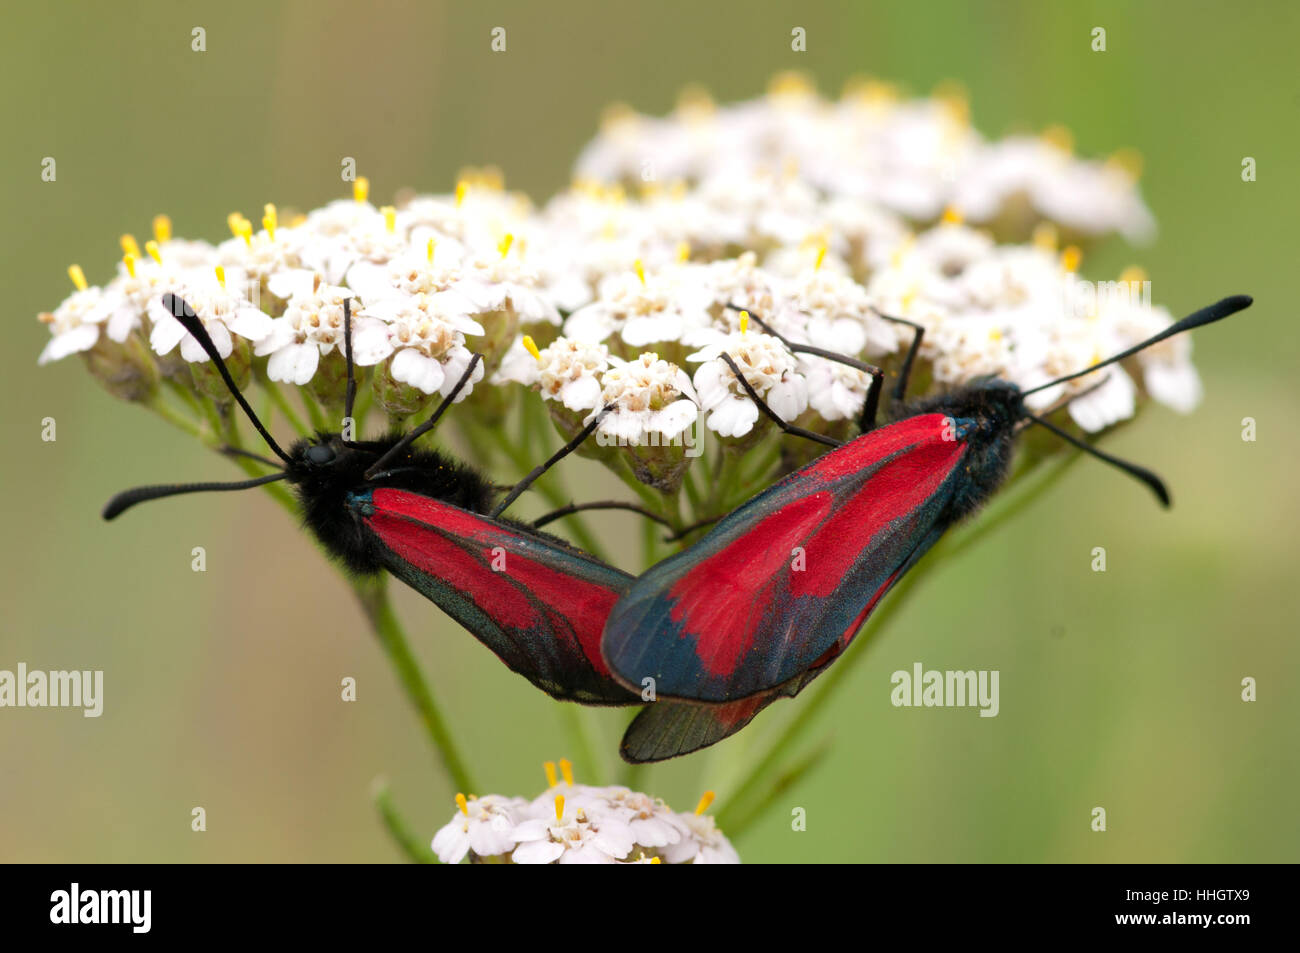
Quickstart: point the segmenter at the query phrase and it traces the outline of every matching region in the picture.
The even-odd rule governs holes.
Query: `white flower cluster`
[[[799,183],[827,195],[866,202],[919,222],[933,222],[945,208],[955,207],[970,221],[1023,228],[1037,219],[1050,220],[1079,237],[1100,237],[1116,231],[1133,240],[1147,240],[1154,232],[1153,220],[1137,189],[1137,160],[1125,151],[1104,162],[1074,157],[1069,132],[1055,126],[1039,137],[1021,135],[990,143],[971,126],[965,92],[948,83],[929,98],[904,100],[894,86],[871,80],[851,80],[839,102],[823,99],[801,73],[776,76],[767,97],[719,107],[697,90],[685,94],[674,114],[659,119],[625,109],[611,110],[598,137],[586,146],[577,163],[578,175],[601,181],[688,180],[706,195],[718,190],[738,198],[748,189],[765,207],[765,215],[780,218],[797,186],[785,183],[782,197],[763,195],[763,176],[782,170],[793,172]]]
[[[661,800],[621,787],[596,787],[574,784],[569,763],[562,761],[563,780],[557,782],[554,763],[546,764],[550,788],[534,800],[496,795],[475,798],[457,794],[457,814],[433,837],[432,848],[442,863],[459,863],[468,856],[474,862],[530,864],[612,863],[739,864],[739,855],[705,812],[713,797],[707,793],[694,813],[675,813]]]
[[[344,300],[351,300],[355,364],[375,368],[374,390],[390,413],[413,413],[425,396],[449,392],[477,351],[493,385],[525,384],[577,421],[612,406],[600,429],[628,445],[669,443],[699,419],[723,438],[744,438],[760,421],[759,411],[721,358],[727,354],[776,413],[811,426],[857,417],[871,378],[858,370],[790,351],[782,339],[896,367],[913,333],[898,317],[925,327],[921,380],[945,390],[991,373],[1028,387],[1083,368],[1166,327],[1171,316],[1150,304],[1149,283],[1130,271],[1118,282],[1087,283],[1078,274],[1080,251],[1061,236],[1141,231],[1147,215],[1131,179],[1119,167],[1074,159],[1060,138],[987,144],[968,125],[963,101],[951,94],[905,103],[879,83],[856,87],[834,104],[796,80],[785,78],[762,100],[719,108],[694,94],[667,120],[620,113],[578,161],[583,179],[538,211],[487,171],[466,176],[453,194],[407,198],[399,207],[375,208],[361,179],[353,197],[284,221],[267,205],[260,230],[238,213],[228,219],[233,236],[218,246],[172,239],[170,222],[160,218],[145,253],[126,235],[120,273],[101,288],[89,287],[79,268],[70,270],[77,290],[45,319],[53,333],[40,362],[119,345],[138,334],[166,375],[208,358],[161,303],[173,291],[193,306],[223,356],[237,366],[263,357],[266,378],[338,395]],[[1139,390],[1183,412],[1194,407],[1201,393],[1187,338],[1172,339],[1127,363],[1033,396],[1035,409],[1075,396],[1069,412],[1083,429],[1096,431],[1133,415]],[[999,243],[993,235],[1025,198],[1034,211],[1029,238]],[[640,179],[646,161],[655,172],[637,193],[592,179]]]

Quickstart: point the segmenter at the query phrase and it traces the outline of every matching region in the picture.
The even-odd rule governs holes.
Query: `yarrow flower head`
[[[754,391],[777,415],[786,420],[793,420],[801,415],[808,406],[808,386],[794,356],[776,337],[746,329],[719,336],[712,344],[689,356],[687,360],[701,362],[693,378],[701,408],[708,414],[706,426],[722,437],[742,437],[750,433],[759,417],[760,411],[722,356],[728,355]]]
[[[675,813],[661,800],[619,786],[599,787],[575,784],[569,762],[558,763],[563,777],[557,777],[555,763],[547,762],[548,789],[532,801],[495,795],[479,798],[456,795],[457,813],[433,838],[432,848],[443,863],[458,863],[467,857],[474,863],[550,864],[691,863],[739,863],[739,856],[706,811],[714,796],[709,791],[692,814]]]

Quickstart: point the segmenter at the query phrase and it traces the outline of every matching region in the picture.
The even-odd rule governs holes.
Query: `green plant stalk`
[[[820,678],[812,697],[803,704],[762,758],[746,774],[736,793],[717,814],[718,825],[732,837],[741,835],[755,815],[738,816],[746,801],[753,798],[759,785],[773,768],[784,758],[787,751],[854,667],[855,661],[867,655],[865,649],[859,648],[850,657],[842,659]],[[953,558],[1031,504],[1051,487],[1082,454],[1076,450],[1021,492],[959,536],[942,540],[925,558],[926,574],[933,574],[938,563],[944,559]],[[873,633],[886,625],[921,576],[910,572],[894,588],[880,607],[874,611],[854,643],[870,643]]]
[[[414,863],[429,864],[438,864],[439,860],[426,843],[414,834],[394,804],[387,783],[382,779],[377,779],[374,786],[373,798],[382,820],[391,837],[402,852]]]
[[[389,600],[386,576],[374,576],[351,579],[351,584],[373,628],[396,670],[404,689],[417,711],[438,756],[438,762],[460,792],[473,792],[477,789],[442,716],[440,709],[423,676]]]
[[[306,436],[311,432],[289,402],[275,382],[265,378],[258,380],[275,406],[300,436]]]

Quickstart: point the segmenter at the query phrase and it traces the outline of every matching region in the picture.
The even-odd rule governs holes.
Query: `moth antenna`
[[[1045,419],[1032,414],[1027,414],[1026,419],[1042,426],[1074,446],[1117,468],[1147,485],[1166,508],[1170,506],[1171,501],[1169,493],[1163,481],[1154,473],[1141,466],[1106,453],[1093,445],[1078,438]]]
[[[1112,375],[1108,374],[1100,380],[1090,385],[1078,393],[1062,398],[1049,407],[1039,413],[1041,417],[1050,417],[1060,410],[1068,406],[1072,403],[1098,390],[1110,381]],[[1020,433],[1034,422],[1026,418],[1019,421],[1015,427],[1015,433]]]
[[[241,448],[228,445],[227,444],[216,449],[224,455],[234,457],[239,457],[253,460],[278,469],[281,468],[281,464],[277,461],[262,455],[245,450]]]
[[[366,480],[374,479],[374,475],[381,472],[387,462],[406,450],[416,439],[434,428],[442,415],[453,403],[460,392],[468,382],[476,366],[482,359],[482,354],[475,353],[462,375],[452,390],[443,400],[428,420],[408,433],[363,474]]]
[[[197,341],[213,362],[228,389],[272,451],[286,463],[292,463],[291,458],[277,443],[255,413],[234,382],[224,361],[219,354],[212,340],[193,308],[179,296],[169,292],[163,295],[162,302],[167,309]]]
[[[1121,361],[1169,337],[1218,321],[1250,306],[1253,300],[1249,295],[1234,295],[1222,299],[1185,317],[1157,334],[1138,344],[1089,367],[1061,377],[1023,392],[1025,396],[1085,375],[1105,366]]]
[[[288,474],[283,471],[250,480],[235,482],[213,482],[186,484],[174,484],[143,486],[124,491],[114,496],[106,505],[102,513],[103,520],[112,520],[126,510],[142,502],[173,496],[200,492],[219,491],[231,491],[249,489],[287,478]]]

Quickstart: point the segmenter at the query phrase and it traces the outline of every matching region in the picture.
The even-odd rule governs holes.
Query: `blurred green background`
[[[1149,268],[1155,299],[1181,314],[1230,292],[1254,293],[1255,308],[1196,337],[1208,398],[1192,418],[1153,408],[1107,444],[1166,475],[1177,503],[1168,514],[1118,474],[1085,460],[1021,518],[923,579],[873,645],[804,741],[833,737],[827,760],[736,844],[747,861],[1296,861],[1298,619],[1295,295],[1300,16],[1292,3],[1162,3],[518,4],[173,3],[9,5],[2,51],[5,300],[16,339],[3,349],[4,526],[1,667],[105,669],[106,710],[98,720],[67,710],[0,709],[0,860],[395,860],[368,795],[373,778],[385,774],[410,821],[427,836],[452,814],[452,791],[434,766],[412,713],[350,596],[301,532],[260,493],[166,502],[106,526],[97,511],[112,491],[148,481],[223,478],[233,470],[152,416],[109,398],[74,359],[37,370],[46,331],[33,318],[67,294],[66,265],[79,261],[93,284],[109,277],[121,231],[145,235],[153,213],[170,212],[179,235],[222,239],[226,213],[272,202],[306,209],[345,194],[338,163],[350,154],[382,203],[401,187],[447,192],[462,165],[494,163],[541,202],[561,186],[604,105],[616,99],[661,114],[686,82],[705,82],[721,102],[759,95],[774,70],[804,68],[833,94],[850,74],[866,72],[924,91],[950,77],[970,88],[974,122],[987,136],[1064,121],[1086,155],[1133,145],[1145,155],[1144,189],[1162,230],[1151,248],[1110,246],[1084,263],[1085,274],[1108,278],[1133,260]],[[557,708],[419,598],[401,591],[398,606],[485,791],[533,796],[545,786],[540,762],[569,754]],[[928,667],[1001,670],[1001,715],[983,720],[970,710],[892,708],[888,675],[919,660]],[[706,786],[727,797],[724,763],[755,754],[807,696],[775,707],[723,748],[646,771],[639,785],[687,811]],[[570,480],[595,495],[612,484],[591,462],[574,462]],[[599,714],[611,766],[620,715]],[[1109,572],[1089,571],[1091,547],[1107,547]],[[339,679],[358,679],[359,701],[339,702]],[[489,52],[489,30],[507,27],[508,52]],[[807,28],[808,53],[790,52],[791,27]],[[57,157],[58,182],[40,181],[41,157]],[[192,806],[207,809],[208,832],[190,832]],[[1108,52],[1090,51],[1092,27],[1108,29]],[[208,572],[190,571],[193,546],[207,547]],[[1244,676],[1258,678],[1258,702],[1239,700]],[[1108,832],[1090,831],[1091,808],[1107,808]],[[58,442],[40,442],[44,416],[58,419]],[[192,27],[207,29],[207,53],[190,52]],[[1258,182],[1239,179],[1245,155],[1258,159]],[[1241,441],[1244,416],[1258,420],[1258,442]],[[793,806],[807,809],[807,831],[790,831]]]

